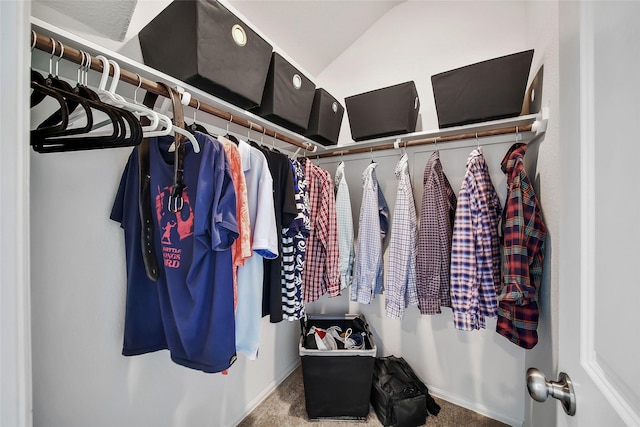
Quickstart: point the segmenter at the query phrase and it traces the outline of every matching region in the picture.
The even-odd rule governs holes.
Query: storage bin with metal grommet
[[[207,0],[195,0],[191,1],[174,1],[139,32],[139,40],[145,64],[244,109],[253,108],[261,103],[272,54],[272,46],[236,16],[217,1]]]

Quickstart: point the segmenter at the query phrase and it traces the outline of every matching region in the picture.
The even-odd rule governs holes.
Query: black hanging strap
[[[151,203],[149,140],[145,137],[140,144],[138,153],[139,165],[139,208],[142,227],[142,246],[143,258],[147,275],[151,280],[156,281],[159,277],[159,268],[154,245],[154,230]],[[182,191],[184,187],[184,136],[176,133],[175,143],[174,182],[169,199],[168,207],[171,212],[178,212],[183,206]],[[182,105],[178,99],[178,94],[174,89],[163,83],[158,83],[167,90],[173,105],[174,125],[184,128],[184,119]],[[142,103],[149,108],[153,109],[158,95],[148,91]],[[150,121],[144,116],[140,121],[143,126],[149,125]]]

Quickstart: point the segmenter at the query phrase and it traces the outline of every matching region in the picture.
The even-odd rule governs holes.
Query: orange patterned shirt
[[[234,292],[234,307],[237,307],[237,268],[244,265],[246,260],[252,255],[251,244],[251,233],[247,191],[240,154],[235,144],[224,137],[218,137],[218,139],[223,145],[229,164],[233,183],[236,195],[236,213],[239,232],[239,236],[233,244],[232,249],[233,276]]]

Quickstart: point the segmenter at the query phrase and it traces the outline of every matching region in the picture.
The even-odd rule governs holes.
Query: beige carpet
[[[351,425],[362,427],[378,427],[383,426],[372,409],[365,422],[341,421],[309,421],[305,408],[304,392],[301,367],[299,367],[281,384],[251,413],[240,423],[238,427],[249,427],[253,426],[266,427],[294,427],[303,426],[326,427],[345,427]],[[460,407],[443,400],[435,398],[442,409],[438,416],[428,416],[426,426],[459,427],[465,426],[482,427],[504,427],[505,424]]]

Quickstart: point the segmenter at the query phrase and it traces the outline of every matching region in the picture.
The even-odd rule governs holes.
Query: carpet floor
[[[302,377],[302,371],[299,367],[284,381],[253,411],[240,423],[238,427],[296,427],[303,426],[326,427],[345,427],[351,425],[361,427],[378,427],[382,426],[372,408],[367,418],[363,422],[326,420],[316,421],[310,421],[307,415],[305,407],[304,389]],[[483,427],[505,427],[505,424],[443,400],[435,398],[441,409],[438,416],[428,416],[425,426],[430,427],[460,427],[464,426]]]

